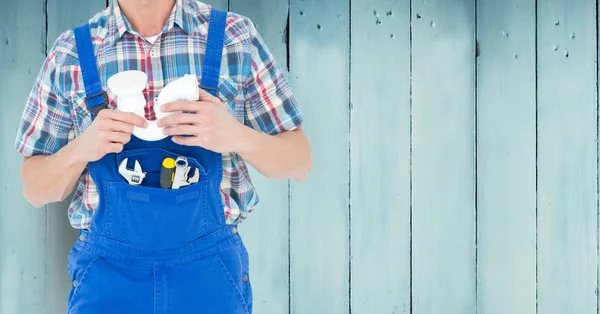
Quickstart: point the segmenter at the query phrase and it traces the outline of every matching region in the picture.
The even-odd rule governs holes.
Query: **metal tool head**
[[[187,158],[180,156],[182,157],[177,157],[175,163],[176,163],[176,167],[172,186],[172,189],[178,189],[183,185],[181,185],[185,180],[187,171],[189,170]]]
[[[188,168],[188,161],[186,157],[178,157],[175,162],[176,162],[176,167],[179,168],[184,169]]]
[[[198,183],[200,178],[200,173],[198,169],[196,168],[188,167],[184,174],[180,184],[179,186],[181,187],[190,185],[196,183]]]
[[[143,171],[141,166],[137,160],[135,162],[134,169],[127,168],[128,158],[125,158],[120,164],[119,168],[119,172],[127,181],[131,185],[140,185],[144,179],[146,175]]]

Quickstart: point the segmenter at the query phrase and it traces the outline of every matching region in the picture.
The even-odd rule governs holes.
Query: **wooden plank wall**
[[[312,175],[304,182],[291,184],[290,222],[290,248],[291,314],[318,313],[346,313],[349,309],[349,253],[349,111],[350,97],[349,74],[349,2],[345,0],[308,1],[292,0],[290,14],[290,63],[292,86],[296,93],[299,102],[303,104],[304,114],[308,123],[306,129],[315,157]]]
[[[463,314],[598,313],[598,77],[597,2],[593,1],[545,0],[429,0],[214,0],[207,3],[250,17],[289,78],[307,121],[305,129],[312,143],[315,166],[306,182],[268,180],[251,171],[262,202],[240,229],[250,252],[255,314],[333,314],[426,313]],[[75,236],[66,219],[66,202],[34,210],[22,197],[19,176],[20,159],[12,147],[23,104],[48,49],[61,32],[80,23],[107,5],[106,0],[81,1],[71,0],[0,0],[0,72],[6,79],[0,87],[0,162],[13,166],[0,168],[0,313],[62,313],[69,284],[65,268],[66,255]]]
[[[475,21],[474,0],[447,1],[435,0],[426,2],[413,1],[413,14],[418,17],[412,22],[412,174],[412,263],[413,313],[474,313],[476,308],[475,287],[475,153]]]
[[[514,0],[506,1],[482,0],[477,2],[477,36],[479,40],[479,52],[477,78],[477,192],[477,301],[479,312],[493,314],[525,314],[536,313],[536,22],[535,0]]]
[[[410,206],[411,160],[410,69],[411,65],[410,36],[410,6],[407,1],[386,0],[375,3],[368,0],[352,0],[351,94],[351,147],[351,208],[351,307],[353,313],[409,313],[411,304],[410,295],[411,284],[410,231]],[[380,60],[387,60],[383,67]],[[388,103],[385,107],[375,104]]]
[[[0,160],[5,166],[0,168],[0,313],[44,313],[47,304],[45,296],[47,276],[45,265],[45,214],[43,210],[33,209],[21,196],[22,185],[20,181],[20,158],[13,150],[14,137],[21,115],[24,101],[29,93],[33,82],[45,57],[46,40],[44,7],[41,1],[33,0],[2,2],[0,13],[0,73],[4,79],[0,85],[0,92],[3,96],[0,105]],[[21,23],[24,19],[29,23]]]
[[[539,3],[537,15],[538,43],[538,144],[538,308],[540,313],[597,313],[597,267],[598,201],[597,104],[597,61],[596,2],[591,0],[571,1],[565,0]]]

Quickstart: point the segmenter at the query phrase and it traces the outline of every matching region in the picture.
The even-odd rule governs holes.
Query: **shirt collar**
[[[180,27],[188,36],[192,35],[195,21],[190,13],[185,7],[185,0],[177,0],[168,20],[161,33],[164,33],[172,29],[176,25]],[[113,19],[112,28],[111,45],[113,45],[127,32],[132,34],[141,35],[136,31],[135,31],[121,10],[117,0],[111,0],[111,11]]]

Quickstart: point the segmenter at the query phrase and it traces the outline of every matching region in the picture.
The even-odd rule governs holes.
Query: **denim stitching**
[[[75,278],[73,278],[73,280],[77,280],[78,285],[73,290],[73,294],[71,300],[69,301],[68,308],[71,309],[74,301],[77,296],[78,292],[82,289],[84,281],[90,269],[96,262],[100,257],[101,256],[97,255],[88,263],[79,279]]]
[[[236,291],[237,291],[238,299],[242,304],[245,310],[245,314],[249,314],[248,307],[243,294],[239,287],[238,286],[235,282],[231,274],[224,263],[219,254],[215,254],[214,256],[221,267],[231,286],[233,286]]]

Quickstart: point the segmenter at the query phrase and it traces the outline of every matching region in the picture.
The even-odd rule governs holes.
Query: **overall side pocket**
[[[251,282],[250,284],[249,264],[247,251],[242,241],[241,241],[216,254],[217,257],[224,272],[236,289],[242,298],[248,310],[251,312],[252,304],[253,300]]]
[[[70,309],[78,297],[81,290],[85,287],[89,273],[93,271],[97,262],[101,258],[100,256],[84,250],[82,246],[76,243],[71,250],[68,256],[68,264],[67,268],[69,276],[71,280],[71,288],[68,297],[67,305]]]

